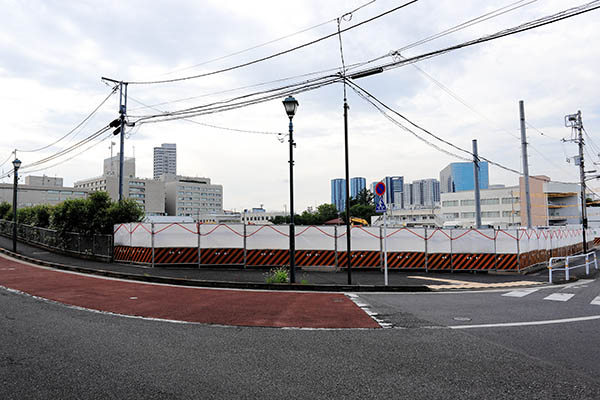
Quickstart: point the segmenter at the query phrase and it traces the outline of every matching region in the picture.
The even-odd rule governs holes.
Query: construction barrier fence
[[[469,271],[510,270],[519,271],[557,256],[566,256],[582,251],[582,226],[568,226],[543,229],[443,229],[421,228],[388,228],[385,237],[389,269]],[[215,225],[188,223],[133,223],[114,225],[114,257],[116,261],[156,265],[185,264],[203,266],[231,266],[258,267],[281,266],[289,264],[289,226],[226,224]],[[295,226],[295,258],[297,266],[313,266],[345,268],[347,264],[346,235],[346,226]],[[384,236],[382,227],[353,226],[351,234],[351,268],[383,268]],[[587,233],[590,248],[600,233],[591,228]]]

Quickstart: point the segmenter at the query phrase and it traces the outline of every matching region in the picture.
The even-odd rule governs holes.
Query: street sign
[[[379,200],[376,205],[376,210],[374,210],[378,213],[385,213],[387,209],[383,197],[379,197]]]
[[[384,183],[382,182],[378,182],[375,187],[375,191],[378,196],[383,196],[386,190],[386,187]]]

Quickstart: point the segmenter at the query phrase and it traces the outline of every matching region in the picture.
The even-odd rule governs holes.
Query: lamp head
[[[16,159],[12,162],[15,170],[18,170],[19,169],[21,165],[21,162],[18,158]]]
[[[288,96],[283,102],[286,112],[289,118],[293,118],[296,112],[297,108],[299,104],[296,99],[292,96]]]

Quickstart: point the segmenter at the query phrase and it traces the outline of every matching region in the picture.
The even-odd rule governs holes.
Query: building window
[[[475,203],[475,201],[471,199],[472,200],[461,200],[460,202],[461,206],[473,206]]]
[[[481,205],[498,205],[499,203],[499,198],[490,198],[486,199],[481,199]]]
[[[443,207],[454,207],[459,205],[459,201],[457,200],[450,200],[446,201],[443,201],[442,204]]]
[[[450,219],[454,219],[459,218],[459,213],[444,213],[443,216],[444,218],[449,220]]]
[[[500,217],[500,212],[498,211],[485,211],[481,213],[481,216],[485,218],[496,218]]]
[[[473,212],[464,212],[462,213],[461,214],[461,218],[473,218],[475,217],[475,213]]]
[[[513,197],[511,198],[502,198],[502,204],[511,204],[518,203],[519,201],[519,197]]]

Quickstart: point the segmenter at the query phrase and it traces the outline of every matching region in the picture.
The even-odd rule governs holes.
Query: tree
[[[120,223],[139,222],[142,220],[145,214],[142,208],[135,200],[129,199],[125,199],[118,202],[113,202],[107,211],[107,216],[106,223],[98,233],[112,234],[114,225]]]
[[[12,217],[12,206],[7,202],[3,202],[1,203],[0,204],[0,219],[8,219],[8,218],[9,213]]]
[[[335,205],[331,204],[322,204],[317,207],[317,211],[319,222],[317,223],[322,224],[327,221],[338,218],[338,211]]]

